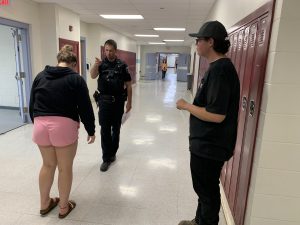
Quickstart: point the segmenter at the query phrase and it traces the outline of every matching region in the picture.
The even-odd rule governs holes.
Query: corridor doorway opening
[[[28,25],[26,24],[0,18],[0,31],[1,35],[0,40],[0,74],[2,81],[0,84],[0,134],[2,134],[26,124],[30,121],[28,110],[29,106],[30,90],[32,79],[31,66],[30,68]]]

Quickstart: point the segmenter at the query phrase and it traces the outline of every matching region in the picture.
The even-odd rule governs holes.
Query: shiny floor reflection
[[[191,100],[190,92],[186,91],[188,85],[184,82],[176,82],[176,74],[167,74],[165,81],[141,81],[134,87],[133,108],[130,118],[126,121],[121,130],[121,138],[120,147],[116,161],[106,173],[100,173],[99,169],[100,161],[100,141],[99,126],[97,125],[96,143],[92,145],[85,144],[86,134],[81,126],[78,152],[74,164],[74,178],[71,196],[77,203],[76,209],[64,220],[58,220],[56,209],[44,218],[39,217],[38,175],[41,162],[40,153],[31,140],[32,125],[25,126],[0,136],[0,162],[1,166],[0,175],[0,225],[109,225],[177,225],[181,219],[193,219],[196,208],[197,199],[192,188],[189,166],[188,135],[188,114],[176,109],[176,100],[181,97]],[[52,192],[52,196],[58,196],[56,182]],[[226,225],[222,215],[220,225]]]

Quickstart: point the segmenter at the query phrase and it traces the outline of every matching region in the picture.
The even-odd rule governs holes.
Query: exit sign
[[[3,5],[9,5],[9,0],[0,0],[0,6]]]

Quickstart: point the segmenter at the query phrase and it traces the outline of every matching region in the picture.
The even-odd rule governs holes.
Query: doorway
[[[81,63],[81,75],[84,79],[86,82],[87,76],[87,68],[86,64],[87,66],[86,59],[86,39],[85,37],[81,37],[80,40],[80,45],[81,61],[80,59]]]
[[[167,65],[167,67],[166,78],[171,77],[177,76],[177,69],[176,71],[177,66],[177,62],[179,54],[175,53],[159,53],[158,52],[159,56],[158,71],[161,78],[162,76],[162,71],[161,66],[163,62],[163,60],[166,61]]]
[[[3,81],[0,85],[0,134],[2,134],[26,124],[29,120],[28,108],[29,104],[31,80],[32,75],[29,60],[29,48],[28,25],[26,24],[0,18],[0,31],[1,35],[0,40],[0,75]]]

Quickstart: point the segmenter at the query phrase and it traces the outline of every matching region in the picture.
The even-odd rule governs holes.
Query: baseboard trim
[[[222,185],[220,185],[221,197],[221,201],[222,207],[226,222],[227,225],[235,225],[235,223],[229,206],[224,190]]]
[[[5,106],[0,106],[0,109],[4,109],[15,110],[19,110],[19,107]]]

